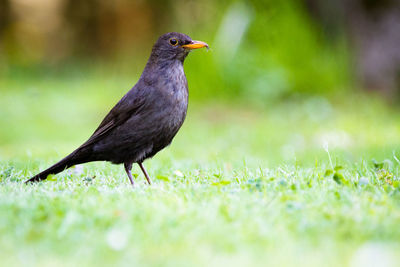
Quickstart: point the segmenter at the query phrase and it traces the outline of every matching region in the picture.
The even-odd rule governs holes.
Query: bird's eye
[[[176,38],[173,38],[169,39],[170,44],[174,46],[176,46],[178,44],[178,40]]]

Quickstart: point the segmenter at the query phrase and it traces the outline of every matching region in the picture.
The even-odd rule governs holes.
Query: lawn
[[[132,84],[132,80],[111,75],[88,77],[82,75],[69,78],[5,79],[1,81],[0,118],[0,257],[2,266],[103,266],[107,265],[186,266],[372,266],[397,266],[399,261],[400,237],[400,110],[373,96],[362,93],[330,97],[314,96],[298,96],[272,103],[214,99],[206,102],[191,101],[187,120],[172,145],[145,163],[154,184],[147,186],[139,168],[135,165],[136,187],[131,187],[122,167],[102,162],[85,164],[51,177],[46,182],[26,186],[21,182],[60,159],[79,145],[90,135],[104,115]]]

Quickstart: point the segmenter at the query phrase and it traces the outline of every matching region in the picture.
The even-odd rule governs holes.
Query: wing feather
[[[92,135],[80,148],[83,148],[91,145],[95,143],[102,137],[106,135],[112,131],[112,130],[126,122],[130,118],[136,114],[139,114],[144,104],[143,98],[137,95],[129,94],[133,92],[128,92],[111,110],[106,116]],[[128,99],[132,97],[134,99]],[[133,91],[134,89],[130,90]]]

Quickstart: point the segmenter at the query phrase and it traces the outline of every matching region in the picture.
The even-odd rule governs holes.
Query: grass
[[[198,103],[192,100],[186,122],[171,146],[151,160],[145,162],[154,184],[148,187],[139,169],[135,167],[137,186],[132,190],[122,167],[104,163],[90,163],[52,177],[42,183],[26,186],[21,182],[61,158],[86,139],[106,112],[130,86],[128,79],[98,78],[16,80],[2,80],[1,116],[0,147],[0,257],[4,266],[32,265],[37,266],[111,265],[190,266],[267,266],[367,266],[376,262],[383,266],[395,266],[399,260],[400,236],[400,166],[399,157],[400,115],[398,110],[371,96],[353,95],[328,99],[321,97],[294,98],[267,106],[240,101]]]

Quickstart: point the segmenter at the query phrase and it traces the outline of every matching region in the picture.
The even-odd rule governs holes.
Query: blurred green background
[[[331,3],[317,0],[263,1],[114,1],[92,0],[88,1],[56,0],[52,1],[0,0],[0,90],[1,94],[0,123],[0,155],[4,160],[34,152],[38,156],[45,156],[51,147],[63,155],[88,137],[99,121],[121,96],[135,84],[149,55],[152,45],[160,34],[170,31],[179,31],[210,44],[211,51],[195,51],[184,64],[189,83],[191,105],[202,106],[198,110],[214,110],[219,114],[203,115],[190,108],[206,122],[221,117],[220,125],[227,124],[240,127],[240,121],[233,119],[226,122],[225,118],[240,109],[251,114],[269,114],[276,117],[284,127],[275,134],[281,138],[281,142],[274,142],[274,126],[259,120],[271,145],[282,151],[286,145],[292,150],[291,140],[300,137],[305,147],[309,146],[303,130],[315,133],[315,129],[304,126],[304,118],[316,122],[328,132],[339,132],[340,140],[351,134],[334,124],[336,110],[347,116],[354,112],[367,120],[371,112],[378,118],[382,112],[389,114],[397,112],[396,105],[399,82],[399,51],[396,47],[399,34],[395,29],[399,22],[396,1],[383,1],[356,0]],[[397,144],[395,140],[377,134],[377,142],[391,146]],[[363,120],[354,119],[351,127],[360,129]],[[300,118],[289,118],[289,113],[298,114]],[[394,124],[384,125],[389,128],[398,128]],[[278,163],[282,158],[274,156]],[[374,143],[363,143],[370,146]]]
[[[110,75],[118,75],[130,78],[133,84],[147,59],[151,46],[160,34],[170,31],[177,31],[186,33],[194,38],[205,40],[211,44],[211,54],[191,58],[187,72],[191,86],[193,99],[227,98],[248,99],[264,102],[270,102],[299,93],[309,93],[316,94],[343,91],[350,85],[353,72],[350,48],[345,31],[336,31],[335,36],[331,35],[327,27],[312,16],[307,4],[300,1],[219,1],[115,1],[111,2],[98,0],[82,1],[59,0],[55,1],[22,1],[2,0],[2,25],[0,29],[1,46],[2,74],[6,76],[21,75],[26,78],[42,75],[49,77],[64,74],[70,79],[82,74],[82,67],[87,76],[94,71]]]

